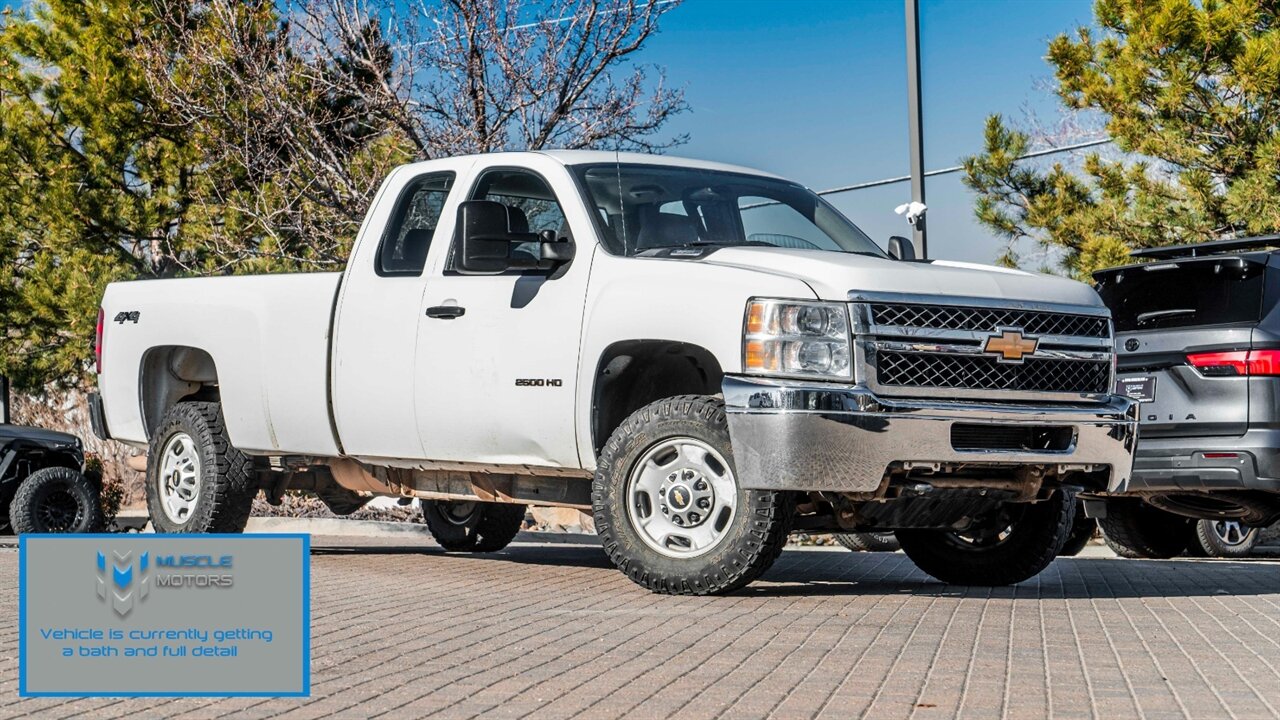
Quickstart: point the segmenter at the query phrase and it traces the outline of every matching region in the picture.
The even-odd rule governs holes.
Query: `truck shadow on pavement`
[[[1011,587],[979,587],[948,585],[925,575],[901,553],[854,553],[787,550],[762,578],[734,594],[741,597],[776,597],[910,594],[919,596],[1039,599],[1103,599],[1280,595],[1280,565],[1272,559],[1228,560],[1185,559],[1158,561],[1105,558],[1060,558],[1035,578]],[[331,545],[312,548],[312,555],[339,555],[396,554],[431,562],[480,559],[533,567],[592,568],[609,573],[618,573],[600,547],[593,544],[568,543],[555,545],[514,545],[496,554],[447,553],[435,545]]]

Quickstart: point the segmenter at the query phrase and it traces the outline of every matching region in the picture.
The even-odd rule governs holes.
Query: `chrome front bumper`
[[[891,463],[958,463],[1110,466],[1109,490],[1127,485],[1131,474],[1138,427],[1135,404],[1126,398],[1112,395],[1103,403],[1035,405],[883,398],[862,386],[725,376],[723,390],[739,482],[746,488],[843,492],[875,492]],[[952,444],[951,426],[957,422],[972,425],[1034,425],[1072,428],[1071,441],[1063,450],[956,450]]]

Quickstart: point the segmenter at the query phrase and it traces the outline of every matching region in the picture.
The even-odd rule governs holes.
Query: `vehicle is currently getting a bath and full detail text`
[[[770,567],[791,533],[895,532],[904,552],[928,574],[951,583],[993,585],[1025,581],[1050,564],[1071,531],[1080,494],[1102,495],[1128,484],[1137,432],[1132,400],[1115,395],[1111,316],[1093,289],[1075,281],[992,267],[917,259],[897,240],[888,254],[823,199],[796,183],[750,169],[667,157],[580,151],[490,154],[429,161],[397,168],[383,183],[342,273],[176,279],[110,284],[104,296],[97,348],[100,392],[91,405],[98,433],[148,450],[146,497],[154,526],[161,532],[240,532],[259,490],[275,503],[289,490],[312,491],[339,515],[353,512],[375,495],[419,499],[430,529],[445,550],[488,552],[504,548],[520,528],[527,504],[589,511],[608,557],[632,580],[660,593],[719,593],[742,587]]]

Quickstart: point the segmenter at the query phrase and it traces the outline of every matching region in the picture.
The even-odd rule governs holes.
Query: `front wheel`
[[[1059,490],[1047,499],[1033,504],[1006,503],[986,516],[972,519],[964,525],[951,529],[901,529],[896,534],[904,552],[922,571],[944,582],[960,585],[995,586],[1015,584],[1040,574],[1057,557],[1072,529],[1076,508],[1075,494]]]
[[[633,413],[613,432],[600,457],[592,487],[595,526],[611,562],[635,582],[657,593],[702,595],[732,592],[760,576],[777,558],[785,544],[792,520],[793,500],[787,492],[742,489],[736,478],[724,404],[718,397],[682,396],[657,401]]]
[[[208,402],[182,402],[172,407],[151,439],[145,485],[148,510],[154,530],[159,533],[243,533],[251,512],[253,499],[258,490],[250,459],[231,445],[219,404]]]
[[[448,552],[496,552],[506,547],[521,529],[526,512],[525,506],[520,504],[483,502],[479,501],[447,501],[421,500],[421,506],[424,520],[437,543]]]

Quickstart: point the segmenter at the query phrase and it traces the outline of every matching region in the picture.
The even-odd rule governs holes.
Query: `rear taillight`
[[[96,373],[101,375],[102,371],[103,337],[104,333],[104,310],[100,308],[98,314],[95,334],[94,349],[96,368]]]
[[[1280,350],[1276,349],[1262,350],[1198,353],[1187,355],[1188,363],[1200,371],[1203,375],[1213,377],[1246,376],[1269,376],[1280,375]]]

